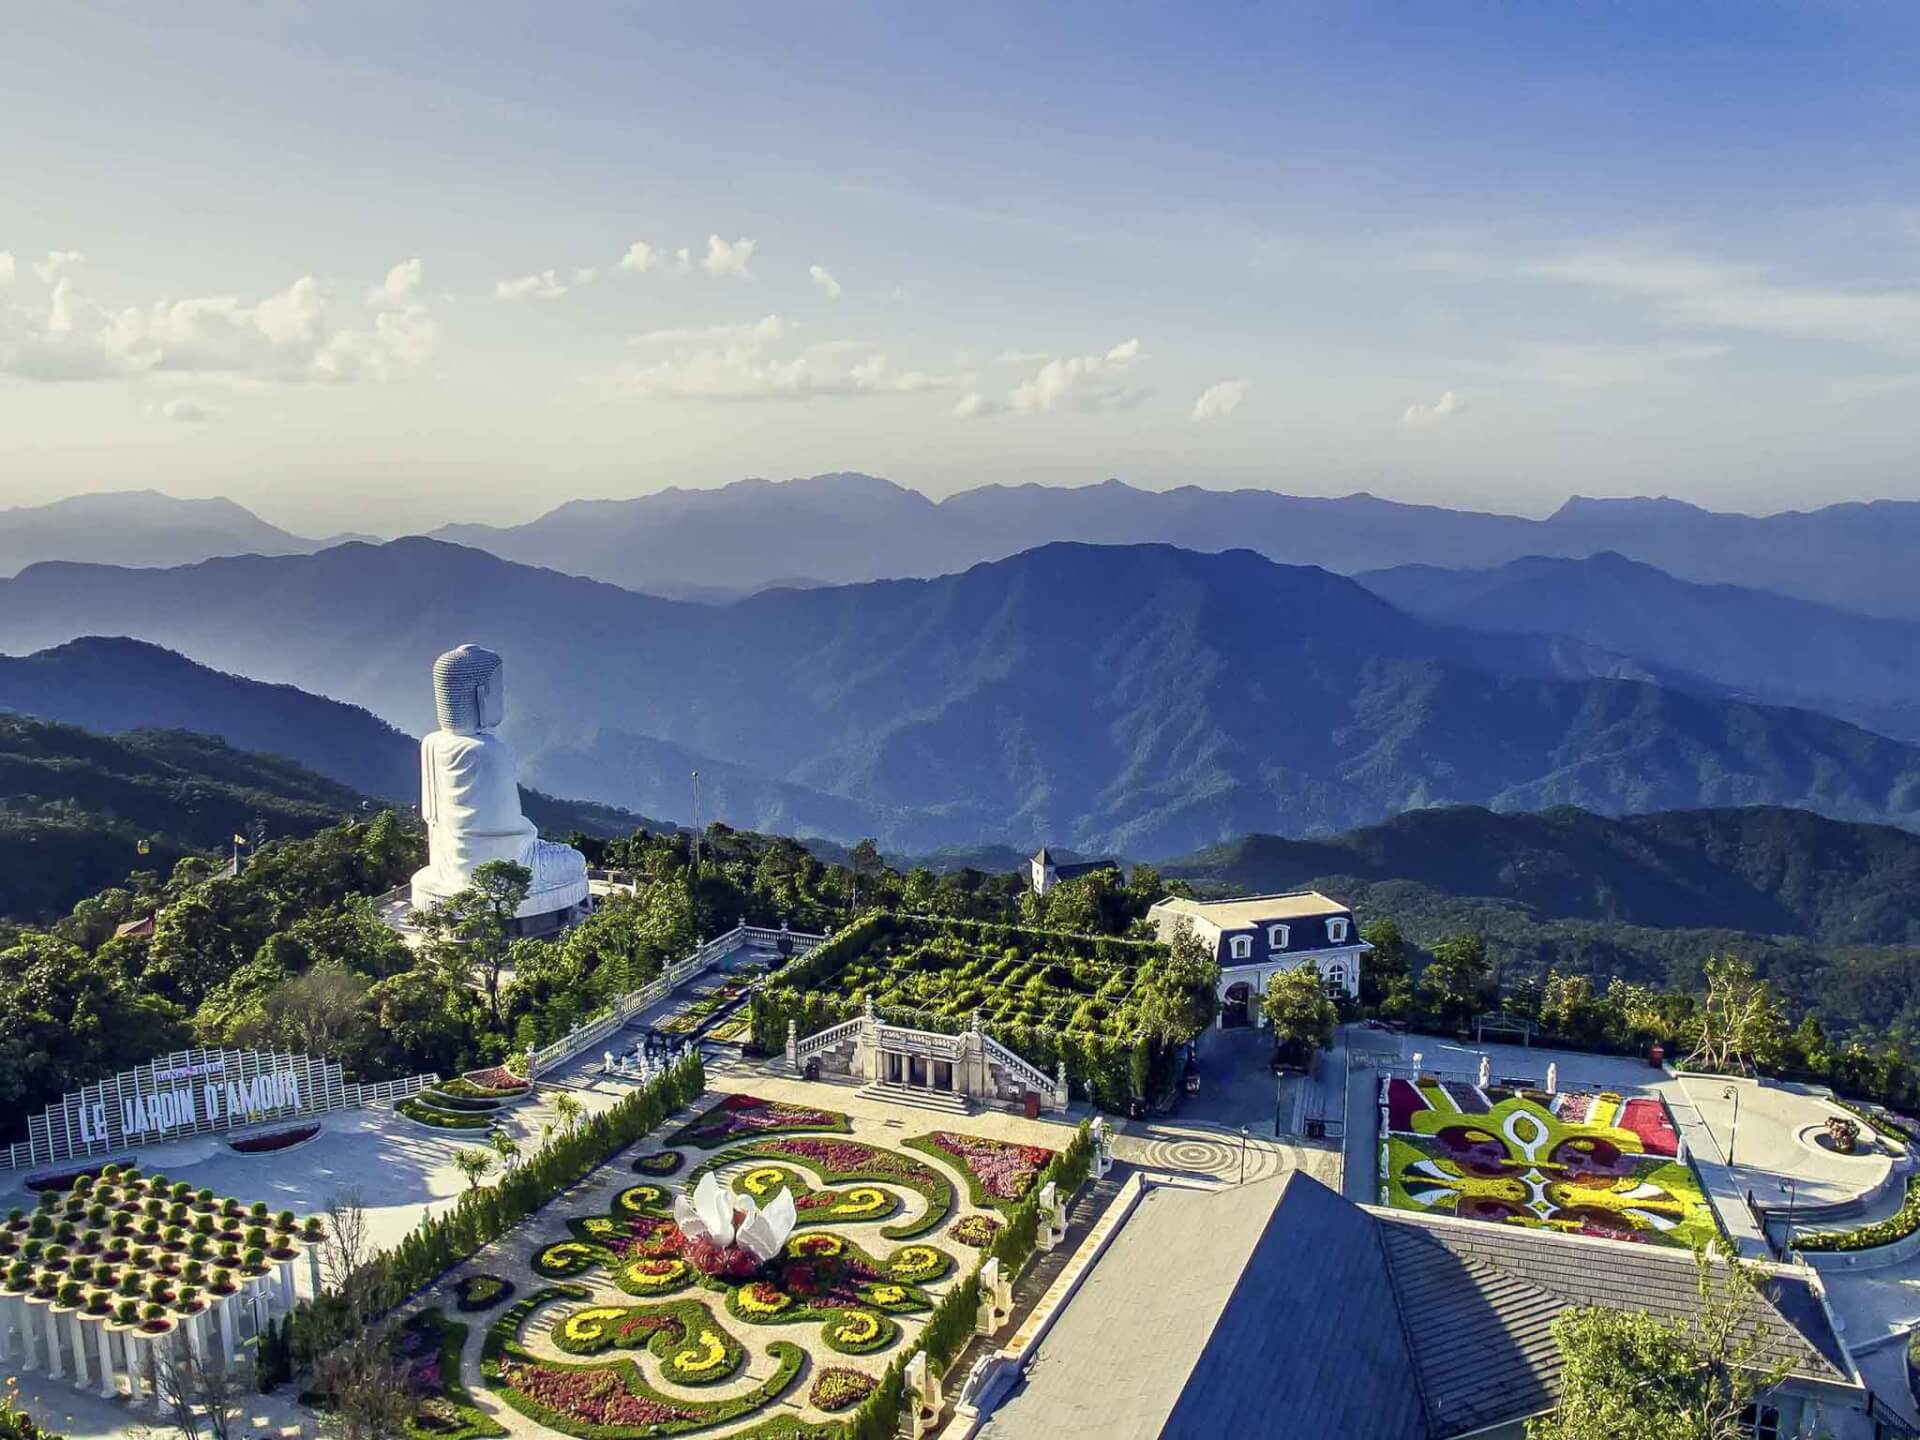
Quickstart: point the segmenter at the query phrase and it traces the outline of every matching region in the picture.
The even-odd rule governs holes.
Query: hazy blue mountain
[[[1775,591],[1862,612],[1920,619],[1920,575],[1903,560],[1920,542],[1920,503],[1884,501],[1757,517],[1718,513],[1670,499],[1571,499],[1545,520],[1395,502],[1363,493],[1331,498],[1293,496],[1266,489],[1215,490],[1192,486],[1150,492],[1113,480],[1094,486],[991,485],[964,491],[935,504],[916,492],[869,476],[835,474],[778,482],[750,480],[711,490],[669,490],[628,500],[573,502],[522,526],[451,526],[438,536],[514,559],[654,593],[694,598],[751,593],[792,577],[827,583],[945,574],[1062,539],[1104,544],[1166,543],[1207,552],[1247,547],[1274,560],[1350,573],[1410,564],[1483,568],[1531,555],[1581,558],[1613,550],[1688,579]]]
[[[1807,937],[1825,945],[1920,944],[1920,836],[1899,828],[1834,821],[1803,810],[1756,806],[1668,812],[1613,818],[1566,806],[1528,814],[1498,814],[1479,807],[1447,807],[1412,812],[1319,841],[1253,834],[1161,865],[1163,874],[1207,887],[1273,892],[1339,876],[1362,882],[1410,882],[1450,896],[1512,900],[1544,919],[1599,920],[1659,928],[1725,929]]]
[[[1768,702],[1817,708],[1902,739],[1920,737],[1920,623],[1882,619],[1749,588],[1688,582],[1610,551],[1581,561],[1532,556],[1487,570],[1448,570],[1433,566],[1409,566],[1357,575],[1362,584],[1401,608],[1434,621],[1505,633],[1555,632],[1711,679],[1742,694]]]
[[[428,670],[435,654],[470,639],[507,655],[510,725],[529,783],[683,822],[690,817],[690,770],[701,769],[708,815],[757,829],[850,838],[871,832],[902,851],[981,843],[1047,843],[1151,858],[1255,830],[1325,834],[1418,805],[1472,802],[1523,810],[1570,802],[1609,812],[1739,803],[1796,803],[1849,819],[1920,821],[1920,752],[1831,719],[1613,676],[1654,674],[1580,642],[1470,632],[1414,619],[1354,582],[1319,569],[1277,566],[1249,553],[1054,545],[942,579],[768,592],[721,609],[642,595],[418,538],[293,557],[242,557],[159,571],[48,564],[0,584],[0,647],[21,652],[84,634],[130,633],[226,669],[350,700],[416,734],[433,724]]]
[[[0,510],[0,576],[9,576],[31,564],[52,559],[134,566],[173,566],[224,555],[309,553],[326,543],[303,538],[269,524],[241,506],[227,499],[180,499],[151,490],[82,495],[46,504]]]
[[[419,742],[362,708],[282,684],[269,684],[208,668],[172,651],[138,640],[89,636],[24,657],[0,656],[0,708],[109,735],[138,731],[192,731],[261,758],[281,756],[360,795],[409,806],[419,797]],[[601,804],[559,799],[522,787],[525,811],[544,831],[625,837],[638,827],[661,829],[661,822]]]

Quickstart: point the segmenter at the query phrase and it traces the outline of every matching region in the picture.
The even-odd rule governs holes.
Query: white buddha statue
[[[441,655],[434,664],[434,680],[439,728],[421,740],[422,817],[428,831],[429,863],[411,877],[412,903],[419,910],[468,888],[475,868],[490,861],[511,861],[529,869],[533,880],[517,916],[540,916],[587,904],[589,890],[585,858],[573,848],[540,840],[535,825],[522,814],[514,751],[495,731],[504,716],[504,664],[499,654],[469,643]]]

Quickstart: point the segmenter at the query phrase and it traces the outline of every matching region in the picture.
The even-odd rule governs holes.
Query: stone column
[[[284,1306],[289,1313],[294,1307],[296,1302],[296,1289],[293,1260],[290,1258],[279,1262],[277,1267],[278,1279]]]
[[[184,1317],[181,1323],[186,1332],[189,1352],[196,1365],[204,1365],[206,1361],[205,1340],[203,1333],[203,1324],[207,1318],[206,1311]]]
[[[114,1361],[112,1335],[108,1323],[103,1320],[95,1326],[98,1338],[101,1380],[100,1391],[103,1398],[111,1400],[117,1397],[116,1368]]]
[[[146,1337],[142,1346],[142,1365],[147,1387],[147,1398],[152,1412],[157,1415],[164,1412],[164,1398],[161,1391],[159,1354],[161,1345],[174,1339],[171,1331]]]
[[[40,1367],[34,1321],[34,1309],[24,1295],[14,1297],[22,1347],[21,1368],[32,1372]]]
[[[319,1249],[318,1245],[309,1244],[306,1251],[308,1262],[308,1275],[310,1290],[310,1297],[317,1300],[322,1292],[322,1278]]]
[[[68,1314],[68,1324],[73,1346],[74,1384],[83,1386],[89,1382],[88,1358],[81,1313],[77,1308]]]
[[[10,1365],[14,1357],[14,1348],[12,1336],[18,1304],[17,1297],[10,1295],[0,1295],[0,1365]]]
[[[137,1402],[142,1398],[143,1390],[140,1361],[141,1350],[132,1327],[121,1330],[122,1351],[124,1370],[128,1383],[129,1400]]]
[[[45,1342],[46,1372],[51,1379],[64,1379],[61,1349],[56,1318],[49,1304],[40,1304],[29,1307],[40,1310]]]

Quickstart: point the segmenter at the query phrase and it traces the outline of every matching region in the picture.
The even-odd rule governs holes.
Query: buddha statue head
[[[464,644],[439,656],[434,665],[435,698],[440,729],[457,734],[472,735],[499,726],[504,716],[504,676],[502,656],[478,645]]]

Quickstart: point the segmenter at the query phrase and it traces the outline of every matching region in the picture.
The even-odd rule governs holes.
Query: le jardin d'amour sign
[[[227,1131],[264,1121],[354,1107],[414,1091],[433,1077],[371,1085],[346,1083],[340,1063],[278,1051],[199,1049],[175,1052],[73,1092],[28,1121],[28,1139],[0,1153],[0,1164],[10,1168],[124,1153],[138,1146]]]

